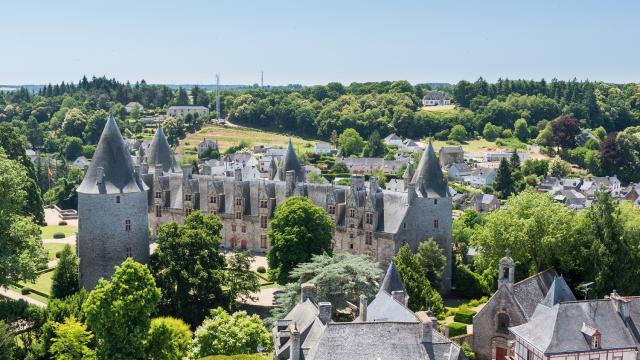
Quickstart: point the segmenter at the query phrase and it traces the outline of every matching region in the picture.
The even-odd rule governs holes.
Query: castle
[[[361,176],[352,176],[350,186],[307,183],[304,171],[290,142],[280,165],[271,160],[268,178],[243,180],[240,168],[231,176],[212,175],[206,164],[197,175],[189,165],[178,166],[161,127],[158,127],[150,146],[145,152],[141,151],[133,158],[119,150],[124,144],[114,120],[110,117],[98,145],[94,159],[79,190],[79,221],[78,242],[83,286],[90,288],[95,284],[95,276],[109,277],[113,271],[113,266],[121,263],[127,255],[143,261],[149,256],[137,253],[145,246],[148,250],[148,236],[138,233],[140,227],[148,226],[155,235],[159,224],[171,221],[182,222],[185,216],[196,210],[218,215],[223,224],[222,245],[228,248],[239,248],[265,253],[269,247],[267,233],[277,205],[290,196],[305,196],[324,209],[335,223],[335,233],[331,244],[334,250],[367,255],[384,265],[389,264],[396,251],[406,242],[415,252],[420,242],[433,238],[443,250],[447,260],[444,272],[442,291],[449,292],[451,284],[452,238],[451,197],[432,145],[427,146],[415,171],[409,164],[398,191],[383,190],[374,176],[368,182]],[[113,184],[112,177],[117,177],[117,184],[106,187],[99,182]],[[123,220],[129,222],[129,230],[121,225]]]

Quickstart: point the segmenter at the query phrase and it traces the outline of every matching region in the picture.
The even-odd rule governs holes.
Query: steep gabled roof
[[[301,182],[305,182],[305,174],[304,170],[300,164],[292,144],[291,139],[289,139],[288,147],[287,148],[281,166],[278,170],[278,175],[277,177],[281,180],[285,180],[286,176],[286,172],[290,171],[294,171],[296,176],[296,181]]]
[[[569,301],[575,301],[576,299],[574,295],[571,290],[562,276],[556,276],[545,297],[541,304],[542,304],[548,307],[551,307],[559,303]]]
[[[416,188],[422,193],[423,197],[445,197],[449,196],[447,183],[443,175],[431,141],[430,141],[424,152],[413,177],[412,182],[416,184]]]
[[[91,194],[96,194],[129,193],[146,191],[148,188],[140,178],[139,175],[134,172],[132,160],[124,140],[112,115],[110,114],[104,128],[94,154],[93,159],[81,184],[77,189],[78,193]],[[104,175],[101,180],[97,169],[102,167]]]
[[[178,172],[179,169],[172,154],[171,150],[162,128],[159,125],[152,141],[146,152],[147,162],[150,168],[155,168],[156,164],[162,164],[163,172]]]
[[[388,268],[384,278],[380,287],[380,290],[383,290],[390,294],[394,291],[404,291],[406,295],[406,290],[394,262],[391,262]]]

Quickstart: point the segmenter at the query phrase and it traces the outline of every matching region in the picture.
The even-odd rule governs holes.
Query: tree
[[[466,128],[462,125],[458,124],[453,127],[450,132],[449,136],[449,140],[454,141],[461,143],[462,143],[466,140],[468,136]]]
[[[54,360],[80,360],[95,359],[95,351],[89,348],[94,335],[89,331],[85,325],[78,321],[73,317],[68,317],[64,322],[55,326],[55,336],[51,341],[51,346],[49,352]]]
[[[0,359],[4,360],[13,359],[12,355],[14,350],[16,346],[15,339],[15,335],[11,329],[8,324],[6,324],[4,320],[0,320]]]
[[[33,223],[32,218],[21,215],[27,198],[26,186],[28,182],[25,169],[15,161],[9,160],[2,149],[0,149],[0,250],[0,286],[5,286],[20,281],[34,281],[37,277],[37,270],[45,266],[47,257],[42,245],[39,227]]]
[[[83,133],[83,137],[87,144],[97,144],[102,131],[107,121],[108,114],[105,110],[99,109],[101,110],[97,110],[88,118],[86,126]]]
[[[342,155],[346,157],[353,155],[357,156],[361,154],[364,147],[364,140],[356,130],[349,128],[344,131],[338,138],[338,146]]]
[[[150,360],[182,360],[188,351],[189,346],[191,342],[192,334],[188,325],[179,319],[168,317],[152,318],[146,342],[146,358]]]
[[[338,137],[336,130],[332,130],[330,137],[330,143],[335,147],[337,145]]]
[[[506,158],[502,158],[497,171],[496,178],[494,185],[494,189],[499,192],[502,198],[506,198],[513,193],[514,189],[514,183],[511,172],[511,167],[508,160]]]
[[[252,261],[250,253],[246,251],[238,252],[236,251],[230,255],[227,259],[226,279],[225,284],[228,289],[229,298],[232,305],[236,306],[238,302],[243,303],[250,299],[254,299],[252,294],[257,292],[260,288],[258,277],[250,268],[251,263]]]
[[[442,281],[442,276],[446,262],[446,258],[437,243],[432,239],[427,240],[429,241],[421,242],[418,248],[417,256],[421,264],[425,271],[426,276],[432,288],[436,289],[440,289]]]
[[[331,172],[337,174],[348,174],[351,172],[350,171],[347,165],[343,162],[335,162],[331,169]]]
[[[175,92],[175,97],[173,101],[173,105],[184,106],[189,105],[189,99],[187,91],[183,88],[181,87]]]
[[[420,255],[413,254],[408,244],[404,244],[398,251],[394,258],[394,262],[400,275],[409,297],[408,307],[413,311],[418,311],[430,309],[436,315],[442,313],[444,309],[442,298],[436,289],[430,284],[428,274]]]
[[[490,141],[494,141],[499,137],[500,133],[500,128],[489,122],[485,124],[483,131],[483,136],[486,140]]]
[[[78,258],[72,253],[70,245],[66,244],[61,252],[60,257],[52,278],[51,296],[54,298],[63,298],[69,295],[76,293],[79,289]]]
[[[516,150],[514,149],[512,153],[512,155],[509,162],[510,167],[512,171],[516,171],[520,168],[521,164],[520,162],[520,158]]]
[[[223,308],[218,308],[211,310],[210,316],[197,328],[191,349],[189,353],[189,359],[199,359],[206,356],[215,355],[225,355],[248,354],[255,353],[259,351],[269,351],[272,347],[272,341],[271,334],[264,326],[261,319],[256,315],[248,316],[246,312],[242,311],[231,314],[227,313]]]
[[[64,209],[77,209],[77,188],[83,180],[84,176],[84,171],[77,168],[71,168],[68,172],[65,177],[61,177],[56,180],[54,187],[45,193],[44,197],[45,203],[56,205]]]
[[[629,127],[617,134],[616,141],[616,146],[619,152],[618,158],[623,161],[618,161],[614,175],[617,173],[621,180],[627,182],[633,182],[640,181],[640,126],[635,126],[633,127]]]
[[[555,177],[565,177],[571,173],[571,168],[570,164],[563,160],[558,156],[557,156],[549,161],[548,166],[548,176]]]
[[[115,271],[110,281],[101,279],[96,287],[90,294],[83,306],[87,324],[95,333],[98,343],[98,356],[102,359],[144,359],[144,343],[150,324],[150,315],[155,313],[160,299],[161,293],[147,267],[128,257]]]
[[[311,202],[308,198],[297,196],[288,198],[276,208],[268,235],[271,247],[267,255],[270,269],[274,278],[282,284],[287,281],[290,271],[301,263],[308,262],[313,254],[331,253],[331,243],[334,225],[331,219],[324,210]]]
[[[555,146],[565,148],[575,148],[577,145],[576,137],[580,134],[580,127],[577,120],[569,115],[564,115],[559,117],[551,122],[552,139]]]
[[[174,222],[159,225],[157,241],[158,246],[151,258],[150,265],[158,286],[162,292],[161,313],[183,319],[194,327],[200,323],[212,306],[228,306],[228,299],[224,296],[222,287],[225,282],[225,258],[218,250],[220,242],[220,233],[222,225],[218,217],[212,214],[204,214],[196,210],[186,217],[182,226]]]
[[[70,136],[65,138],[64,143],[64,156],[66,160],[72,161],[82,155],[82,151],[83,143],[80,138]]]
[[[527,121],[523,118],[519,118],[514,124],[514,133],[517,138],[521,141],[523,142],[527,142],[529,140],[530,134],[528,127]]]
[[[366,145],[364,148],[363,155],[366,157],[382,157],[385,155],[386,149],[378,131],[373,131],[369,137]]]
[[[80,109],[74,108],[67,111],[64,117],[62,128],[62,132],[67,136],[76,137],[81,138],[87,124],[87,120],[85,115]]]
[[[316,284],[315,302],[331,302],[334,310],[346,307],[348,302],[357,303],[362,293],[372,300],[378,290],[377,280],[380,273],[378,264],[365,255],[354,255],[343,251],[332,256],[326,254],[314,255],[309,262],[299,264],[296,268],[292,270],[289,278],[291,282],[287,284],[283,292],[276,297],[276,302],[278,306],[273,309],[271,313],[273,319],[282,319],[300,300],[300,285],[307,282]]]

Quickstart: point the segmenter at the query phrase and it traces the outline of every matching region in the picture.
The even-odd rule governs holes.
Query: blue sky
[[[640,82],[640,1],[543,0],[519,1],[415,1],[403,0],[371,1],[330,0],[320,1],[238,0],[230,1],[56,0],[0,0],[0,84],[28,84],[78,80],[83,75],[106,75],[123,81],[144,79],[151,83],[213,83],[218,71],[224,84],[249,84],[259,82],[260,71],[264,71],[266,84],[323,84],[331,81],[350,82],[406,79],[412,82],[455,82],[461,79],[476,80],[480,75],[493,82],[500,77],[536,79],[572,78],[621,82]]]

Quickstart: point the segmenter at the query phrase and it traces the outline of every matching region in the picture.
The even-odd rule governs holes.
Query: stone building
[[[499,261],[498,288],[483,308],[473,317],[473,349],[478,360],[505,360],[509,350],[509,341],[515,339],[509,330],[510,327],[524,324],[530,320],[538,304],[542,302],[549,293],[556,276],[555,270],[551,269],[542,272],[516,283],[514,282],[515,272],[515,262],[507,255]],[[551,292],[558,295],[563,294],[563,299],[576,299],[570,291],[568,295],[565,291]]]
[[[231,248],[237,247],[263,253],[269,248],[267,233],[277,205],[281,204],[287,197],[297,195],[307,197],[327,212],[336,225],[332,245],[335,250],[367,255],[384,264],[388,264],[399,247],[406,242],[415,250],[421,242],[433,237],[443,249],[450,265],[451,261],[451,199],[446,180],[443,176],[432,146],[428,146],[412,178],[404,178],[404,192],[383,190],[374,176],[368,182],[361,176],[352,176],[350,186],[306,183],[305,173],[290,143],[280,164],[271,161],[268,179],[243,179],[241,169],[235,169],[233,176],[203,175],[209,173],[206,168],[199,174],[194,174],[191,167],[178,168],[163,133],[159,128],[148,151],[138,157],[143,180],[151,190],[149,194],[149,226],[155,234],[158,225],[170,221],[182,222],[185,215],[195,210],[218,215],[223,223],[222,245]],[[442,290],[448,291],[451,283],[451,266],[446,265]]]
[[[178,116],[183,117],[190,113],[195,113],[199,116],[204,116],[209,117],[209,109],[204,106],[198,106],[194,105],[192,106],[186,105],[188,106],[170,106],[167,110],[167,116]]]
[[[147,185],[140,179],[138,166],[134,168],[130,154],[113,117],[110,115],[101,136],[91,163],[82,182],[78,188],[78,217],[77,250],[80,261],[79,265],[81,286],[89,290],[93,289],[100,278],[109,279],[113,273],[115,265],[120,265],[126,258],[130,257],[145,264],[148,260],[149,254]]]

